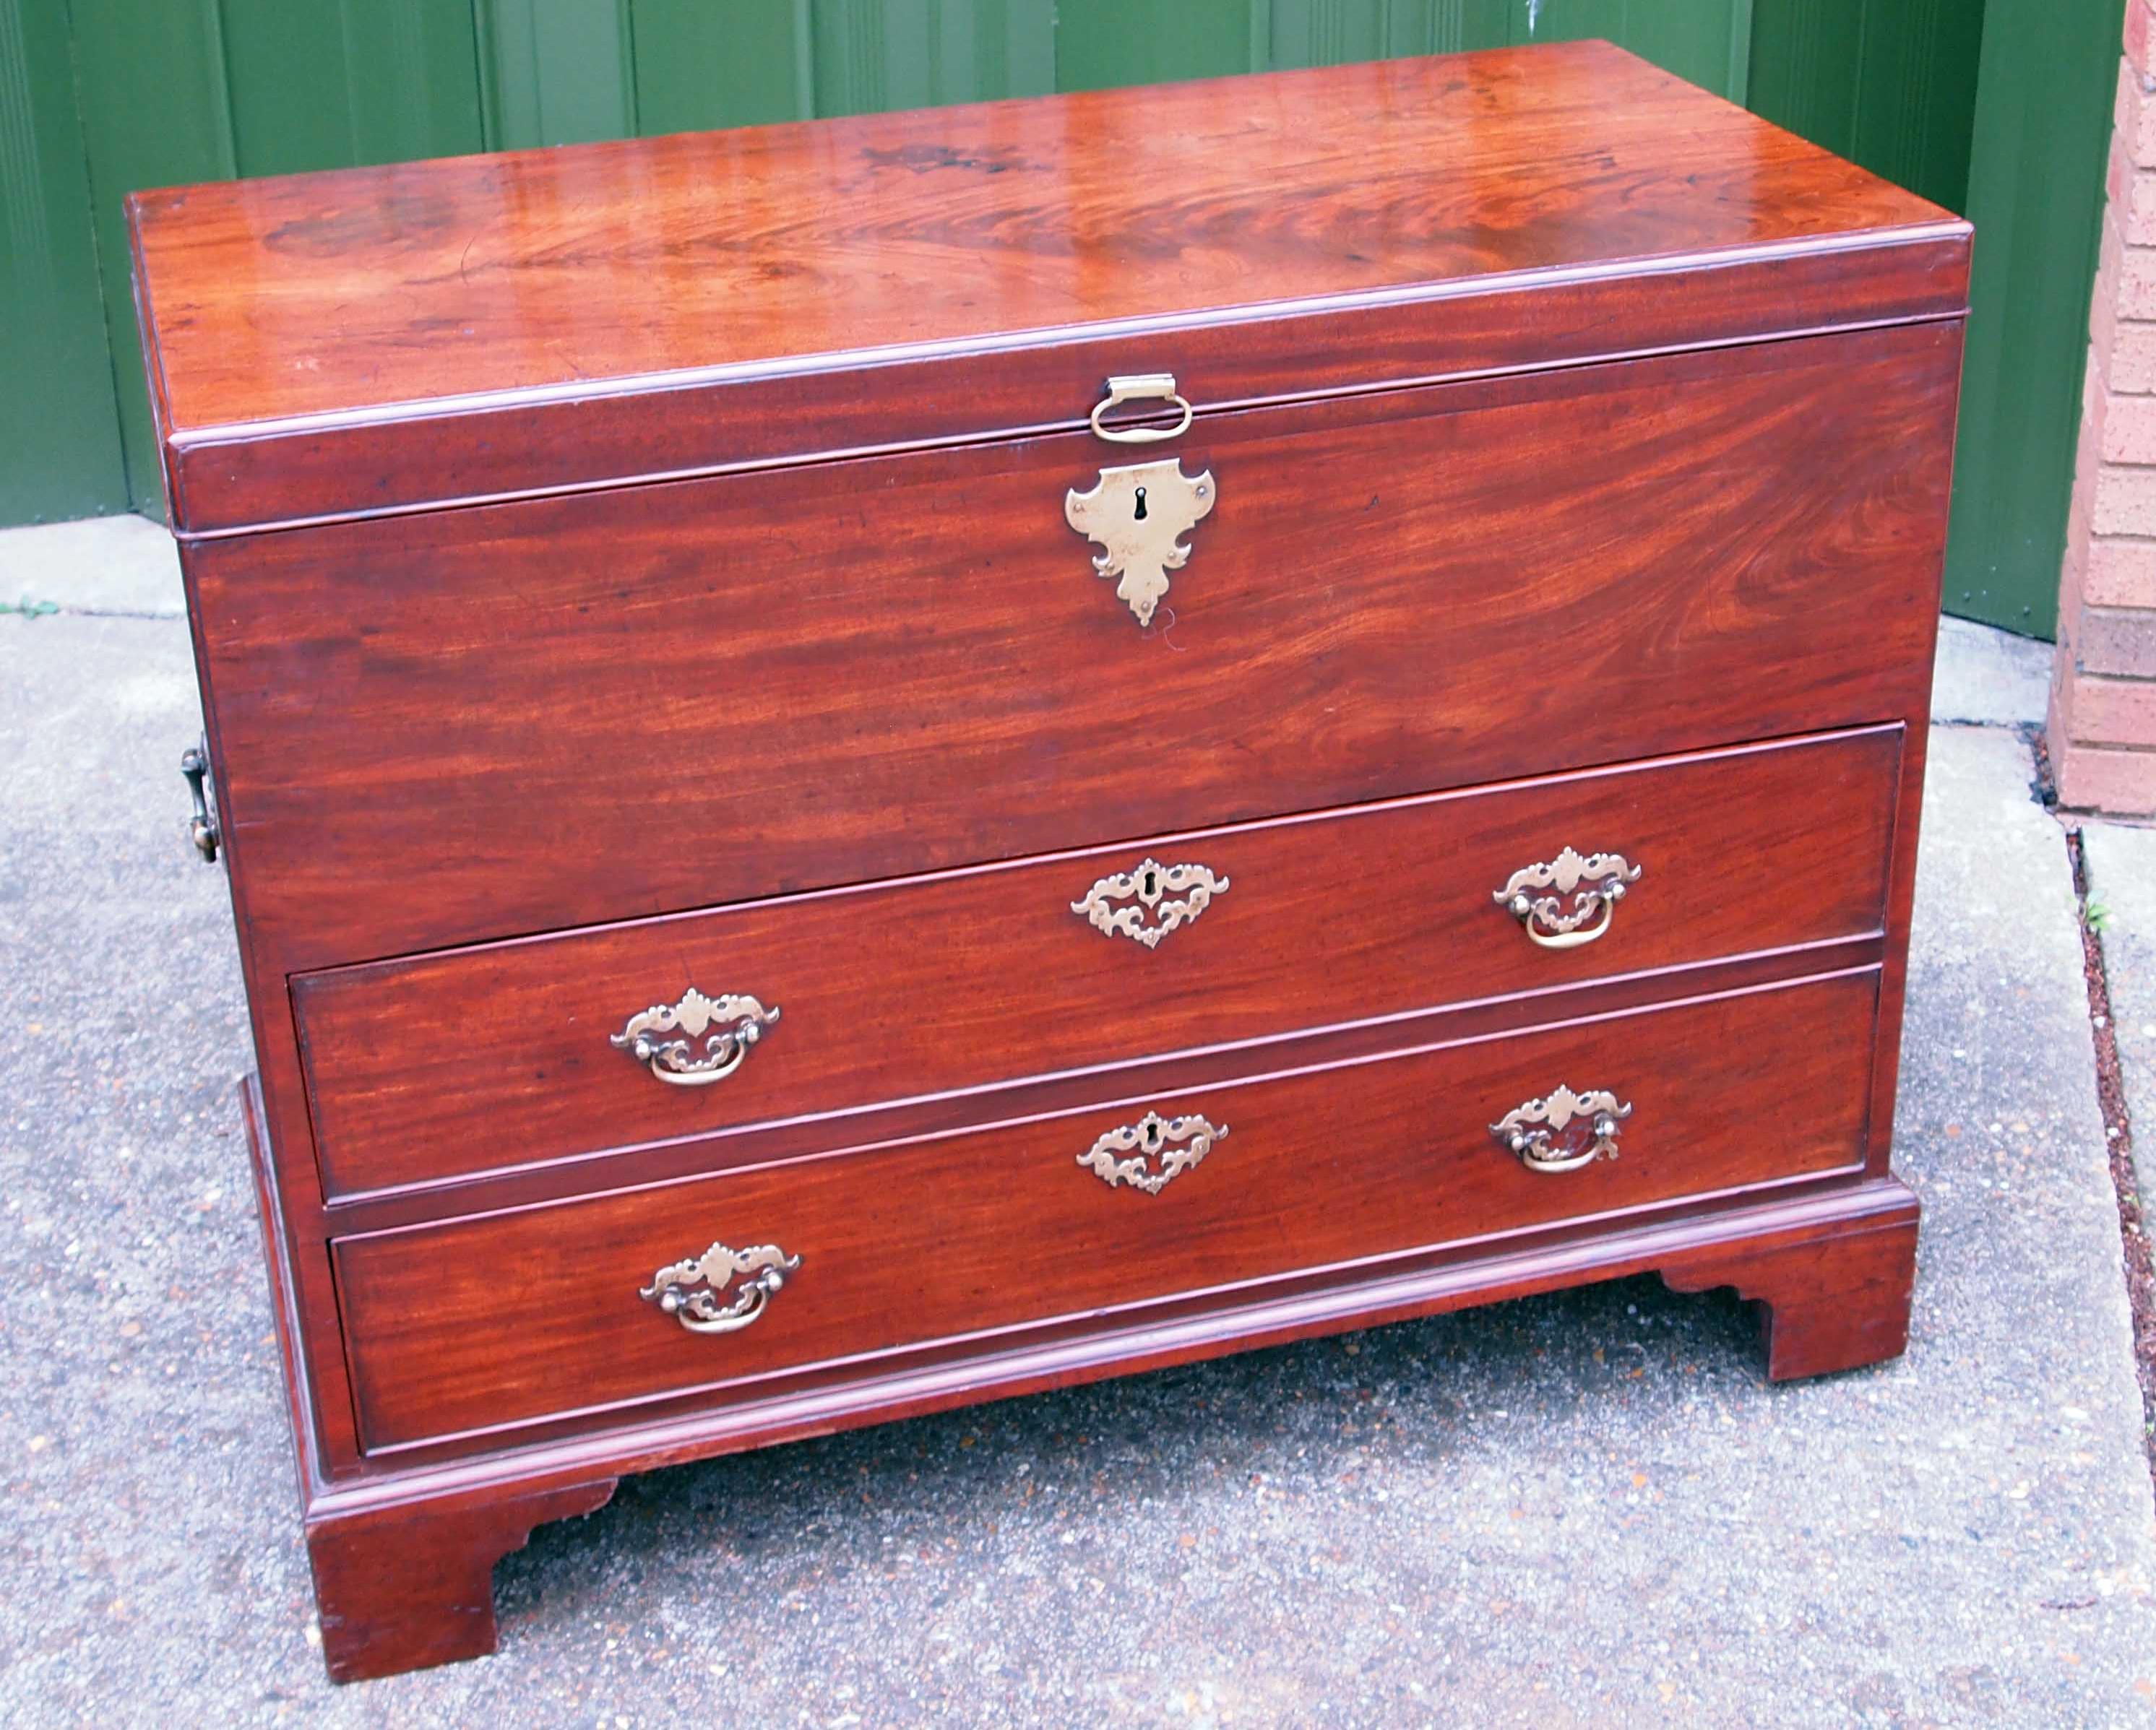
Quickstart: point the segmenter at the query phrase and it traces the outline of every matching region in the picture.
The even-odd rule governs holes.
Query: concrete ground
[[[2156,829],[2089,821],[2081,827],[2090,922],[2098,934],[2104,960],[2139,1187],[2145,1207],[2156,1216]]]
[[[1957,627],[1948,641],[2010,671],[2008,683],[1947,669],[1955,724],[1934,729],[1899,1121],[1899,1164],[1926,1205],[1912,1349],[1892,1366],[1781,1389],[1763,1383],[1749,1320],[1728,1293],[1690,1299],[1634,1281],[777,1449],[630,1481],[603,1513],[542,1531],[497,1571],[504,1649],[495,1660],[338,1691],[322,1677],[232,1078],[247,1059],[223,875],[188,853],[176,757],[198,725],[187,638],[148,540],[123,527],[144,560],[74,574],[105,542],[0,536],[1,617],[0,1150],[0,1721],[33,1726],[102,1718],[419,1724],[1385,1723],[2116,1725],[2156,1719],[2156,1535],[2067,856],[2059,825],[2032,801],[2028,689],[2041,702],[2041,652]]]

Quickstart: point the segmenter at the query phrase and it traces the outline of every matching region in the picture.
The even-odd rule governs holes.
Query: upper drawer
[[[833,1113],[899,1099],[1758,950],[1861,935],[1881,926],[1901,734],[1891,727],[1171,837],[1145,843],[305,975],[293,985],[326,1190],[346,1195],[786,1118]],[[736,1021],[654,1033],[711,1068],[661,1077],[610,1042],[637,1013],[694,990],[712,999],[742,994],[781,1014],[750,1050],[707,1043]],[[1621,857],[1635,877],[1614,908],[1594,896],[1624,874],[1613,860],[1577,883],[1529,882],[1531,900],[1550,899],[1569,934],[1534,916],[1535,942],[1496,893],[1563,850]],[[1149,943],[1095,926],[1095,910],[1147,934]]]
[[[1210,416],[1180,443],[1135,451],[1069,434],[198,544],[187,551],[235,884],[250,932],[285,972],[413,950],[1845,724],[1920,715],[1928,686],[1959,343],[1957,326],[1921,325]],[[1066,496],[1112,467],[1167,453],[1214,492],[1151,627],[1142,629],[1065,517]]]

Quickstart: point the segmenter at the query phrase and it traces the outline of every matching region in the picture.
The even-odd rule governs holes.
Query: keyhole
[[[1163,1137],[1160,1125],[1148,1122],[1143,1127],[1142,1135],[1142,1144],[1148,1153],[1157,1151],[1162,1144]]]
[[[1144,520],[1147,515],[1146,494],[1147,489],[1141,486],[1136,489],[1134,519],[1137,520]]]
[[[1148,870],[1144,876],[1141,891],[1142,896],[1148,900],[1158,893],[1158,880],[1154,872]]]

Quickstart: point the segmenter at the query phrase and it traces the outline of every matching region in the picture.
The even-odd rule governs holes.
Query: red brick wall
[[[2156,816],[2156,0],[2128,0],[2125,49],[2118,95],[2100,264],[2092,303],[2091,348],[2061,588],[2059,635],[2047,724],[2061,803],[2073,809]]]

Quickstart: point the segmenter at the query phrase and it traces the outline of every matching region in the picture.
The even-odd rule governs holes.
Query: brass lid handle
[[[1531,941],[1545,948],[1564,949],[1594,942],[1609,930],[1616,903],[1624,898],[1628,885],[1639,881],[1643,869],[1617,852],[1583,855],[1568,845],[1552,861],[1533,864],[1515,872],[1492,898],[1519,921]]]
[[[646,1066],[659,1080],[677,1086],[709,1086],[734,1073],[766,1028],[780,1018],[778,1005],[766,1008],[753,996],[730,995],[712,998],[691,987],[674,1006],[654,1006],[630,1017],[622,1031],[609,1037],[611,1044]],[[722,1024],[705,1040],[703,1055],[696,1056],[690,1041],[702,1037],[715,1024]],[[677,1031],[688,1034],[689,1039],[666,1040],[657,1036]]]
[[[1108,393],[1092,410],[1089,420],[1093,432],[1106,441],[1124,443],[1147,443],[1173,439],[1188,429],[1195,416],[1192,404],[1178,392],[1173,374],[1116,376],[1107,380]],[[1111,427],[1102,425],[1102,415],[1124,402],[1161,399],[1180,409],[1180,420],[1172,427],[1138,426]]]
[[[1527,1170],[1547,1175],[1575,1170],[1600,1158],[1615,1158],[1622,1119],[1631,1115],[1632,1105],[1620,1103],[1614,1093],[1599,1089],[1579,1094],[1562,1084],[1546,1098],[1527,1101],[1489,1127],[1493,1137],[1516,1155]],[[1575,1123],[1584,1123],[1586,1134],[1567,1133]]]
[[[675,1319],[689,1332],[711,1333],[738,1331],[758,1319],[772,1297],[783,1287],[787,1275],[800,1268],[801,1257],[788,1255],[776,1245],[761,1245],[737,1251],[722,1243],[714,1243],[700,1257],[658,1269],[649,1287],[639,1289],[639,1296]],[[737,1280],[742,1281],[731,1303],[721,1301]]]

